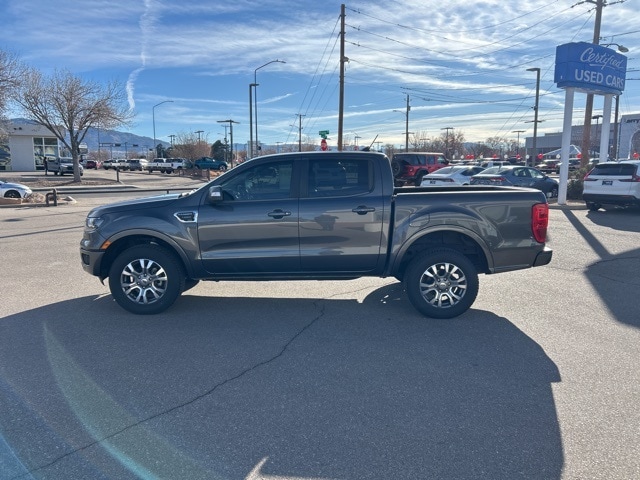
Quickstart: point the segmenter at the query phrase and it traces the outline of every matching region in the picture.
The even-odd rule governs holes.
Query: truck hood
[[[170,194],[166,194],[119,202],[109,204],[94,208],[89,212],[88,216],[93,217],[124,211],[133,210],[143,208],[163,208],[174,202],[179,198],[186,196],[186,193],[172,193]]]

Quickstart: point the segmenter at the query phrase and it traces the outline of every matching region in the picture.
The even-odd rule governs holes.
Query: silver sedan
[[[22,184],[16,183],[11,183],[0,181],[0,197],[9,198],[24,198],[32,193],[31,189],[27,186]]]
[[[452,166],[444,167],[428,175],[424,176],[421,183],[420,187],[446,186],[461,185],[469,185],[471,177],[483,171],[483,167],[477,166],[460,165],[456,166]]]

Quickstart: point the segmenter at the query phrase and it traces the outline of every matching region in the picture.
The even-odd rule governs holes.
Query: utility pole
[[[538,118],[539,104],[540,77],[540,68],[536,67],[528,68],[527,71],[532,71],[536,72],[536,91],[534,109],[534,119],[533,121],[534,125],[533,130],[532,151],[530,156],[531,158],[531,167],[535,167],[537,159],[537,126],[539,122]],[[528,165],[528,163],[525,158],[525,165]]]
[[[341,19],[340,42],[340,66],[339,89],[339,101],[338,124],[338,140],[337,145],[338,151],[342,151],[343,147],[343,135],[344,113],[343,115],[344,107],[344,83],[345,63],[349,60],[345,55],[345,4],[341,4]]]
[[[306,116],[302,114],[295,114],[298,116],[299,122],[298,128],[299,134],[299,152],[303,151],[302,150],[301,132],[302,130],[302,117]]]
[[[586,99],[585,112],[581,150],[582,156],[581,163],[583,166],[588,164],[590,159],[590,138],[591,122],[593,109],[594,93],[588,93]],[[602,13],[603,7],[607,5],[607,0],[584,0],[584,3],[590,3],[596,5],[596,14],[594,27],[593,42],[595,44],[599,44],[601,27]]]
[[[234,164],[233,145],[233,123],[237,124],[241,123],[230,119],[228,119],[226,120],[217,121],[217,123],[228,123],[230,135],[230,141],[231,145],[230,150],[230,155],[231,167],[233,168]]]
[[[524,130],[515,130],[517,131],[512,131],[512,133],[517,133],[517,142],[516,157],[519,157],[519,148],[520,144],[519,143],[519,139],[520,133],[524,133],[526,131]]]

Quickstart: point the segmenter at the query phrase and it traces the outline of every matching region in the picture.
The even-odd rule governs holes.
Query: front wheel
[[[413,306],[424,315],[432,318],[447,319],[461,315],[469,309],[475,300],[479,287],[477,270],[469,259],[454,249],[441,248],[425,253],[412,260],[404,276],[404,282],[408,297]]]
[[[223,172],[227,170],[227,167],[225,165],[221,165],[218,170],[223,171]]]
[[[137,314],[158,314],[171,306],[185,288],[186,275],[182,266],[174,256],[165,249],[156,245],[140,245],[129,248],[117,256],[110,269],[109,276],[109,284],[112,295],[119,305],[130,312]]]

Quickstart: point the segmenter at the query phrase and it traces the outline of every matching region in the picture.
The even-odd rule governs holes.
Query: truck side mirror
[[[209,188],[209,193],[208,198],[210,203],[214,204],[219,203],[223,201],[223,191],[222,187],[218,185],[214,185]]]

